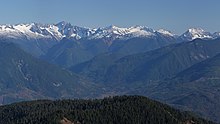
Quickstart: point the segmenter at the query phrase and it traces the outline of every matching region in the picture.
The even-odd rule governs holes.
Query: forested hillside
[[[39,122],[42,124],[57,124],[61,123],[63,124],[70,123],[93,124],[214,124],[211,122],[207,121],[198,118],[186,112],[183,113],[168,106],[141,96],[118,96],[114,97],[105,98],[100,100],[61,100],[55,101],[43,100],[37,101],[16,103],[0,107],[0,124],[39,124]]]

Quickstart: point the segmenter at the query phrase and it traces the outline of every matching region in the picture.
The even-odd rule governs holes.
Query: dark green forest
[[[212,124],[214,123],[199,118],[195,116],[188,112],[181,112],[166,105],[149,99],[145,97],[137,96],[116,96],[102,99],[84,100],[56,100],[58,101],[42,100],[16,103],[0,107],[0,123],[3,124],[65,124],[69,124],[68,121],[72,123],[91,124]]]

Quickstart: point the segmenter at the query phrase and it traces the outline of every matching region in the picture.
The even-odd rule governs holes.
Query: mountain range
[[[193,28],[178,36],[166,30],[155,30],[142,26],[135,26],[127,28],[120,28],[112,25],[108,27],[93,29],[77,26],[73,26],[69,23],[65,22],[61,22],[57,24],[40,24],[36,23],[11,25],[0,25],[0,32],[0,100],[1,104],[6,104],[18,101],[40,99],[79,98],[101,98],[105,96],[124,95],[124,94],[135,95],[143,95],[166,103],[180,109],[192,111],[204,117],[220,123],[219,116],[220,100],[218,75],[220,72],[218,62],[220,51],[220,32],[213,33],[207,32],[199,28]]]
[[[165,79],[171,77],[197,63],[212,57],[220,53],[220,48],[219,50],[220,43],[220,39],[216,39],[207,41],[207,40],[196,39],[196,40],[189,42],[184,42],[167,46],[154,50],[142,53],[139,53],[123,57],[116,57],[119,55],[114,53],[112,54],[104,54],[97,56],[90,60],[86,62],[74,66],[69,69],[74,72],[79,73],[88,77],[94,78],[96,81],[101,82],[109,83],[116,82],[136,82],[139,80],[152,81],[150,82]],[[97,78],[100,77],[101,79]]]
[[[39,39],[55,39],[59,41],[64,38],[72,38],[77,40],[82,39],[103,39],[103,38],[110,42],[116,39],[124,39],[124,40],[133,38],[138,37],[154,37],[158,35],[159,34],[177,38],[181,38],[183,40],[192,40],[197,38],[206,39],[211,39],[218,38],[220,33],[220,32],[217,32],[213,33],[207,32],[200,28],[192,28],[187,30],[186,32],[179,36],[170,32],[170,31],[162,29],[156,30],[149,28],[145,26],[134,26],[127,28],[122,28],[112,25],[107,27],[93,28],[88,28],[84,27],[74,26],[67,22],[63,21],[56,24],[42,24],[38,23],[22,24],[9,25],[9,24],[4,25],[0,25],[0,37],[14,38]]]
[[[186,32],[179,36],[168,31],[163,29],[157,30],[152,29],[144,26],[134,26],[127,28],[122,28],[112,25],[107,27],[97,28],[89,28],[74,26],[67,22],[63,22],[65,21],[55,24],[45,24],[33,23],[27,24],[5,25],[0,25],[0,37],[1,41],[12,42],[19,45],[23,49],[27,52],[39,58],[42,58],[52,63],[57,64],[64,67],[68,67],[87,61],[96,56],[103,53],[108,52],[116,52],[122,56],[133,54],[141,52],[145,52],[166,46],[168,45],[185,41],[191,41],[197,38],[204,39],[215,39],[220,37],[220,32],[211,33],[207,32],[200,28],[192,28],[186,31]]]

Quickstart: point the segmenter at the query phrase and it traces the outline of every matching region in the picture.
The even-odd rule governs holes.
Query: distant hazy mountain
[[[128,55],[136,53],[144,52],[148,51],[165,46],[176,43],[175,41],[176,40],[171,37],[167,37],[163,36],[159,37],[158,35],[158,37],[150,38],[136,38],[125,40],[115,40],[111,45],[107,44],[106,43],[103,39],[83,40],[74,41],[69,39],[64,39],[59,43],[48,50],[47,54],[46,54],[41,58],[43,58],[48,61],[65,67],[69,67],[89,60],[96,56],[100,54],[107,53],[116,53],[122,57]]]
[[[82,98],[97,97],[100,92],[101,88],[97,85],[93,84],[81,77],[73,73],[67,71],[56,66],[49,64],[48,63],[37,59],[26,53],[15,45],[11,43],[0,43],[0,104],[4,104],[23,100],[38,99],[47,98],[51,99],[58,98]]]
[[[220,52],[220,39],[210,40],[208,41],[199,39],[189,42],[184,42],[179,44],[175,44],[145,53],[141,53],[135,54],[121,58],[114,58],[119,55],[115,54],[104,54],[96,57],[86,62],[72,67],[71,70],[82,75],[84,75],[93,79],[98,82],[110,83],[121,83],[144,82],[152,82],[165,79],[174,76],[178,73],[191,66],[206,59],[214,56]]]
[[[136,96],[121,96],[119,97],[108,98],[97,100],[62,100],[56,101],[42,100],[27,102],[17,103],[5,106],[0,106],[0,123],[9,124],[16,123],[28,124],[32,123],[51,124],[105,124],[109,123],[120,124],[145,124],[143,123],[152,124],[214,124],[213,122],[202,119],[195,116],[188,112],[181,112],[170,107],[166,105],[149,99],[144,97]]]

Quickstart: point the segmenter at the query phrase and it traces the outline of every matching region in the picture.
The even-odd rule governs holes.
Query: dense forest
[[[201,119],[187,112],[181,112],[172,108],[167,105],[149,99],[145,97],[137,96],[116,96],[102,99],[86,100],[60,100],[54,101],[46,100],[42,100],[27,102],[23,102],[2,106],[0,108],[0,123],[3,124],[66,124],[213,124],[212,122]]]

